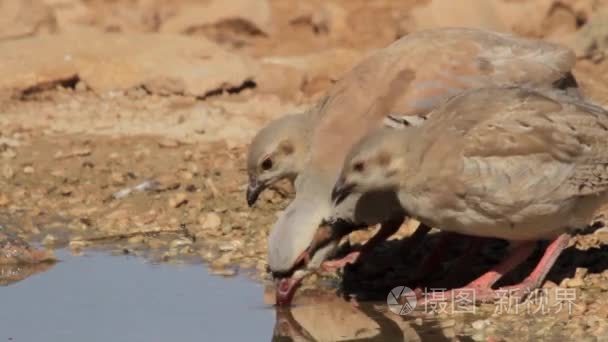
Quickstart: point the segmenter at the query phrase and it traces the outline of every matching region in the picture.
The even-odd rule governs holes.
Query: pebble
[[[231,233],[233,229],[233,226],[229,225],[226,225],[222,227],[222,233],[223,235],[227,235]]]
[[[88,242],[81,240],[71,240],[69,243],[69,245],[70,249],[77,250],[79,250],[87,247],[89,244]]]
[[[14,176],[14,172],[12,168],[8,165],[4,165],[2,169],[2,175],[3,175],[5,179],[10,179]]]
[[[175,148],[179,146],[180,144],[178,140],[168,138],[164,138],[158,142],[159,147],[164,148]]]
[[[10,202],[10,201],[7,195],[3,193],[0,193],[0,207],[7,206]]]
[[[9,148],[3,152],[2,153],[2,157],[6,159],[12,159],[16,157],[16,152],[12,149]]]
[[[143,242],[144,241],[144,237],[140,235],[136,235],[136,236],[131,237],[126,241],[130,244],[139,244]]]
[[[490,323],[487,319],[485,320],[478,320],[473,322],[472,325],[473,329],[480,330],[484,329],[484,328],[490,324]]]
[[[199,217],[198,221],[201,226],[202,229],[207,230],[212,230],[216,229],[220,227],[222,221],[220,216],[217,214],[213,212],[209,212]]]
[[[171,242],[169,246],[171,247],[169,248],[177,248],[181,247],[188,246],[192,245],[192,241],[190,239],[184,238],[179,238],[172,241]]]
[[[574,277],[578,279],[582,279],[588,274],[588,270],[587,268],[583,268],[579,267],[577,268],[576,268]]]
[[[215,269],[212,268],[210,271],[211,274],[220,276],[229,277],[235,276],[237,274],[237,270],[233,268]]]
[[[219,247],[219,250],[223,252],[229,251],[233,251],[241,247],[242,247],[243,243],[241,240],[234,240],[229,242],[221,244]]]
[[[584,283],[583,279],[579,278],[573,278],[571,279],[564,279],[565,283],[564,285],[569,288],[578,288],[583,286],[584,284]]]
[[[27,174],[33,174],[35,170],[33,166],[27,166],[23,168],[23,172]]]
[[[170,197],[169,201],[168,202],[169,206],[173,208],[177,208],[187,203],[188,199],[186,194],[180,192]]]
[[[448,320],[444,320],[440,321],[439,326],[442,328],[446,328],[453,327],[455,325],[456,321],[453,319],[446,319]]]
[[[48,234],[43,238],[42,243],[45,246],[52,246],[56,244],[58,239],[53,235],[52,234]]]

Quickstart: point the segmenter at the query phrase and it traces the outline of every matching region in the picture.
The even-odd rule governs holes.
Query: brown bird
[[[269,239],[269,268],[278,282],[277,300],[278,304],[288,302],[300,280],[321,263],[332,250],[331,245],[318,251],[308,249],[320,225],[338,211],[350,215],[352,227],[357,227],[383,222],[381,231],[386,236],[398,229],[403,219],[403,213],[396,198],[389,193],[372,196],[372,200],[365,201],[366,195],[360,199],[352,197],[342,203],[346,208],[333,208],[331,200],[331,192],[346,154],[357,141],[375,129],[387,123],[405,126],[411,122],[418,124],[424,120],[428,112],[446,99],[467,89],[495,85],[526,84],[536,87],[567,86],[575,84],[569,71],[576,60],[571,50],[549,43],[481,30],[464,29],[438,29],[413,33],[374,53],[359,64],[332,87],[325,101],[318,107],[315,123],[310,135],[309,151],[305,163],[296,180],[296,196],[273,227]]]
[[[465,287],[476,289],[476,300],[493,300],[497,294],[492,287],[502,276],[521,263],[532,253],[537,240],[553,240],[534,270],[522,283],[508,288],[511,294],[521,298],[539,286],[569,240],[568,234],[588,226],[598,208],[608,200],[608,112],[599,107],[554,91],[541,91],[515,87],[501,87],[470,90],[454,97],[431,113],[424,126],[406,131],[382,129],[366,137],[354,146],[346,158],[332,197],[338,201],[353,194],[380,190],[395,191],[404,210],[413,217],[428,225],[471,236],[502,238],[513,242],[514,246],[507,258],[488,272]]]

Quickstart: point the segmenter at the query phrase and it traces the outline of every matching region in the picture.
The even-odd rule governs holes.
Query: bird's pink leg
[[[494,292],[491,288],[502,276],[512,270],[528,258],[533,252],[535,245],[535,241],[527,241],[516,246],[504,260],[490,270],[462,288],[452,290],[445,292],[432,293],[427,295],[423,300],[428,302],[432,301],[445,300],[456,297],[459,292],[470,293],[473,289],[475,292],[475,300],[482,300],[489,295],[493,296]]]
[[[426,302],[437,300],[437,296],[442,300],[456,298],[458,291],[468,291],[475,289],[475,295],[474,299],[477,301],[487,301],[496,299],[502,295],[506,295],[513,296],[521,300],[532,291],[539,287],[563,250],[568,244],[570,236],[567,234],[563,234],[552,241],[545,251],[541,259],[529,276],[524,279],[521,283],[515,285],[504,287],[498,290],[493,290],[491,286],[504,275],[520,264],[533,252],[534,246],[534,242],[525,242],[515,248],[507,258],[491,270],[478,278],[463,288],[451,290],[445,293],[440,293],[436,296],[430,295],[425,298]]]
[[[369,254],[375,247],[386,240],[392,235],[399,230],[400,227],[403,222],[403,219],[397,219],[385,222],[384,222],[377,233],[368,240],[358,251],[354,251],[342,258],[337,260],[332,260],[326,261],[322,264],[322,268],[326,271],[333,271],[343,267],[348,264],[354,264],[362,257]],[[419,239],[420,235],[423,237],[429,232],[422,227],[419,227],[410,238]]]
[[[506,291],[512,294],[514,293],[518,298],[522,298],[529,294],[536,289],[540,287],[542,283],[562,252],[568,245],[570,238],[569,234],[561,234],[559,237],[552,241],[545,251],[541,259],[533,270],[521,283],[514,285],[501,288],[501,290]]]

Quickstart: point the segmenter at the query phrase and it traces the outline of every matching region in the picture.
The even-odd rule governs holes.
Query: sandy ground
[[[605,59],[608,15],[605,2],[588,0],[496,1],[466,1],[455,9],[451,1],[416,1],[362,0],[289,2],[278,0],[188,1],[2,0],[0,8],[0,56],[0,216],[0,226],[6,233],[53,249],[67,246],[76,253],[87,248],[104,248],[167,262],[207,262],[212,272],[228,277],[244,270],[257,279],[265,279],[265,246],[269,228],[291,194],[287,184],[266,192],[253,210],[246,207],[244,156],[248,141],[266,121],[284,114],[305,109],[366,54],[414,30],[431,27],[465,25],[503,30],[571,45],[580,57],[574,72],[587,96],[597,103],[608,105],[608,63]],[[575,239],[549,278],[548,287],[576,288],[582,303],[572,327],[565,329],[577,337],[608,336],[606,248],[608,233],[601,231]],[[355,292],[375,292],[403,278],[404,266],[374,267],[375,271],[347,270],[344,283]],[[467,270],[476,273],[505,249],[498,243],[496,248],[485,248],[481,263]],[[380,265],[384,257],[398,253],[398,241],[392,241],[377,252]],[[372,231],[351,236],[352,243],[364,241]],[[331,274],[324,277],[331,289],[338,279]],[[312,276],[310,286],[328,285]],[[10,281],[19,280],[19,272],[8,272]],[[396,239],[410,234],[411,229],[402,229]],[[24,277],[36,271],[20,269]],[[589,317],[599,317],[589,324]]]

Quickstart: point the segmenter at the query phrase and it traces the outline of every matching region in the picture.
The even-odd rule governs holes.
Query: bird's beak
[[[356,184],[352,183],[346,183],[342,176],[337,182],[334,187],[332,191],[332,195],[331,196],[335,206],[342,202],[352,193],[356,186]]]
[[[261,182],[255,179],[250,179],[247,189],[246,194],[246,198],[248,206],[251,207],[254,205],[262,191],[265,189],[265,185]]]

